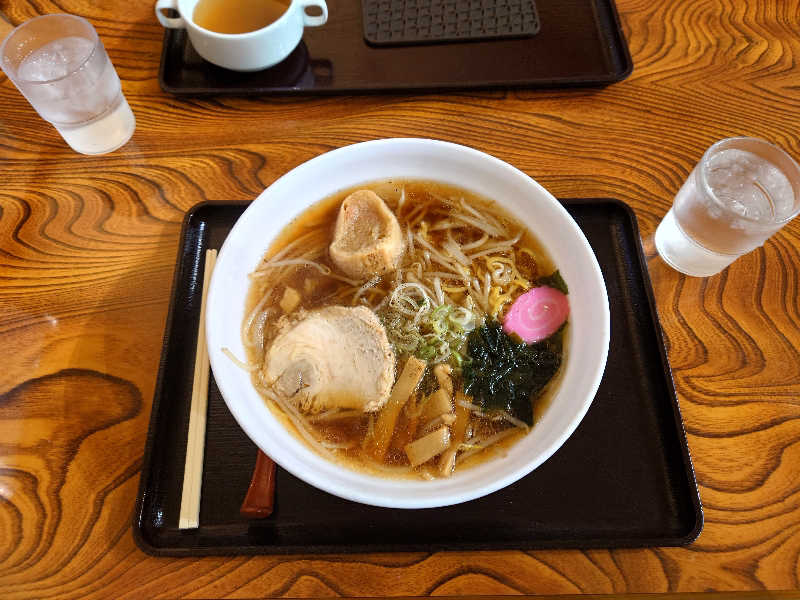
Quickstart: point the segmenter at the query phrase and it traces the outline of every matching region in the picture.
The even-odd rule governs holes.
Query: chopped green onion
[[[384,325],[391,343],[400,354],[413,354],[419,358],[431,362],[447,362],[459,369],[465,360],[461,353],[465,347],[467,336],[477,326],[478,316],[468,308],[446,304],[435,306],[435,301],[429,297],[422,287],[416,284],[402,284],[392,291],[389,303],[377,313]]]

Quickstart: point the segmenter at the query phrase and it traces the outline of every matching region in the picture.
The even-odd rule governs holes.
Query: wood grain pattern
[[[652,234],[679,186],[706,147],[719,138],[742,134],[769,138],[800,159],[797,125],[800,120],[800,2],[796,0],[617,0],[636,68],[628,80],[605,89],[343,97],[174,99],[158,89],[157,74],[163,32],[152,14],[152,2],[65,0],[0,0],[0,9],[14,25],[44,12],[72,12],[93,21],[122,79],[123,88],[138,120],[133,140],[117,153],[95,158],[73,154],[4,77],[0,79],[0,339],[4,359],[0,379],[0,595],[7,600],[38,598],[218,598],[351,596],[625,594],[663,593],[674,599],[690,592],[785,590],[771,597],[793,598],[800,594],[800,311],[798,304],[800,221],[793,224],[722,274],[708,279],[685,278],[668,269],[652,250]],[[615,550],[166,559],[151,558],[135,548],[130,526],[166,316],[181,220],[187,209],[204,200],[248,200],[290,168],[325,151],[354,142],[390,136],[425,136],[468,144],[516,165],[560,197],[616,197],[632,205],[639,219],[706,515],[705,530],[691,547]]]

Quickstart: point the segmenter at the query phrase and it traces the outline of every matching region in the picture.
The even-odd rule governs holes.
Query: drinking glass
[[[117,149],[129,140],[135,130],[135,118],[122,92],[119,78],[93,26],[81,17],[64,14],[52,14],[33,18],[14,29],[0,45],[0,67],[40,115],[57,129],[63,138],[75,151],[85,154],[103,154]]]
[[[656,230],[655,245],[660,255],[670,266],[687,275],[702,277],[717,274],[739,257],[757,248],[800,212],[800,167],[785,151],[766,141],[758,138],[738,137],[719,140],[707,150],[676,195],[672,206]]]

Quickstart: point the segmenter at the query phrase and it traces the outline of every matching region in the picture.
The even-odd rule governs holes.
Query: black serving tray
[[[253,73],[240,73],[217,67],[199,57],[189,41],[185,30],[166,29],[159,75],[161,89],[174,94],[197,95],[211,94],[262,95],[266,94],[431,91],[477,88],[600,86],[623,80],[632,70],[633,64],[613,0],[535,0],[540,28],[534,36],[525,38],[426,43],[388,47],[371,45],[364,36],[361,2],[354,0],[327,0],[330,18],[324,26],[306,29],[300,44],[290,56],[274,67]]]
[[[177,529],[186,445],[195,347],[201,302],[204,250],[219,247],[247,204],[237,203],[201,203],[185,219],[133,525],[136,542],[149,554],[177,556],[219,554],[320,553],[403,551],[671,546],[689,544],[699,535],[704,519],[634,215],[628,206],[616,200],[563,200],[594,249],[605,278],[611,309],[611,342],[605,374],[592,405],[576,431],[549,460],[518,482],[480,499],[445,508],[412,510],[385,509],[357,504],[320,491],[277,468],[275,512],[267,519],[249,522],[239,517],[239,507],[247,489],[258,449],[235,423],[211,377],[199,529]]]

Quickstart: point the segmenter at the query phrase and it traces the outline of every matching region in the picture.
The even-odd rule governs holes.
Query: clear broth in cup
[[[230,34],[239,34],[259,30],[271,24],[280,18],[288,9],[290,0],[200,0],[194,10],[193,17],[194,23],[203,28],[217,33]]]

